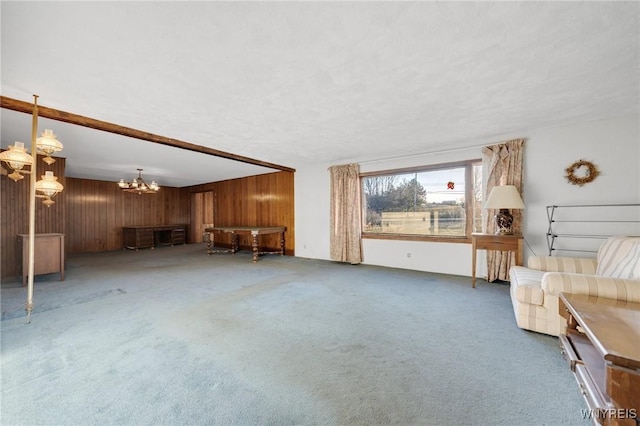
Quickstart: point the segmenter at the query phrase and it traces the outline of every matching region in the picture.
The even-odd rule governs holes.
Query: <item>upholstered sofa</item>
[[[517,324],[520,328],[556,336],[564,332],[566,320],[559,315],[559,296],[561,292],[587,295],[640,303],[640,237],[613,237],[606,240],[599,249],[596,258],[549,257],[539,256],[528,257],[527,267],[514,266],[510,269],[511,297]]]

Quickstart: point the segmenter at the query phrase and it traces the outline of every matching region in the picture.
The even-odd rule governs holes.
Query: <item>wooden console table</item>
[[[472,233],[472,287],[475,288],[476,274],[476,265],[477,249],[505,251],[516,251],[516,265],[523,265],[523,242],[524,240],[522,235],[508,235],[494,234]]]
[[[586,402],[594,415],[596,423],[607,425],[635,425],[640,416],[640,303],[625,302],[609,299],[560,293],[559,313],[568,320],[566,334],[559,336],[562,354],[573,372]]]
[[[207,238],[207,255],[219,252],[230,252],[235,254],[239,249],[239,236],[243,234],[252,236],[252,243],[253,263],[257,262],[259,255],[266,254],[277,254],[284,255],[285,251],[285,242],[284,233],[287,228],[282,226],[270,227],[265,227],[238,226],[234,227],[210,227],[205,229],[204,232],[209,234],[209,238]],[[269,234],[280,234],[280,250],[260,251],[258,244],[258,236]],[[214,233],[228,233],[232,234],[231,239],[231,249],[214,249],[215,242],[214,237]]]
[[[137,250],[141,248],[154,248],[159,245],[173,245],[186,243],[186,225],[157,225],[153,226],[137,226],[123,227],[123,242],[124,248]]]
[[[65,263],[64,234],[58,233],[47,233],[45,234],[35,234],[34,245],[34,275],[45,274],[59,272],[61,281],[64,281]],[[29,270],[29,234],[18,234],[19,253],[21,258],[22,285],[25,286]]]

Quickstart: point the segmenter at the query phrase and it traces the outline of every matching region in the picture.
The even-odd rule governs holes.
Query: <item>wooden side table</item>
[[[522,265],[523,261],[523,247],[524,241],[523,236],[519,234],[515,235],[485,234],[483,233],[472,233],[472,287],[475,288],[476,274],[476,264],[477,250],[480,249],[487,250],[510,251],[516,251],[516,265]]]

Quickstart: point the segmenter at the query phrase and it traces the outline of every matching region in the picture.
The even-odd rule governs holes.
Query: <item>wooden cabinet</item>
[[[56,233],[47,233],[45,234],[35,234],[34,255],[34,275],[46,274],[60,272],[60,281],[64,281],[64,266],[65,260],[64,253],[64,234]],[[21,260],[20,265],[23,286],[26,285],[29,269],[29,234],[18,234],[18,255]]]
[[[160,245],[167,245],[186,244],[186,225],[163,225],[159,226],[141,226],[123,227],[123,244],[125,248],[137,250],[141,248],[154,248]]]
[[[171,243],[174,244],[185,244],[186,242],[186,231],[185,227],[174,227],[171,231]]]
[[[154,239],[153,230],[145,227],[123,227],[123,243],[125,248],[134,249],[147,248],[154,247]]]
[[[561,293],[559,309],[561,315],[567,319],[567,333],[559,336],[562,354],[572,370],[596,424],[611,425],[637,425],[636,420],[640,418],[640,339],[640,303],[625,302],[609,299]]]

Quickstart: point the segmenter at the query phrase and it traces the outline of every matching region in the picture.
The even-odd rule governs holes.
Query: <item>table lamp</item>
[[[497,209],[498,211],[495,216],[496,228],[496,234],[503,235],[509,235],[513,234],[512,228],[513,222],[513,216],[508,209],[524,209],[524,204],[515,186],[511,185],[504,185],[502,186],[495,186],[491,191],[483,207],[485,209]]]

